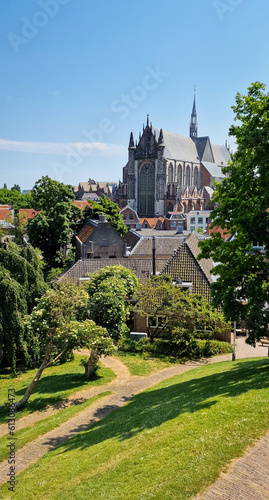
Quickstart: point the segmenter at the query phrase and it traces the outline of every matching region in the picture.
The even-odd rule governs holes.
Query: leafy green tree
[[[74,197],[71,186],[67,186],[63,184],[53,180],[46,176],[37,181],[32,191],[33,208],[40,211],[34,218],[29,220],[27,225],[27,229],[30,241],[33,246],[37,247],[42,251],[44,258],[50,269],[54,267],[63,267],[64,263],[65,253],[66,246],[70,243],[72,235],[76,229],[77,223],[81,216],[81,210],[72,204]]]
[[[25,323],[25,327],[28,332],[34,332],[38,340],[40,349],[39,358],[41,362],[40,366],[34,378],[28,387],[22,399],[15,404],[17,410],[23,407],[27,402],[32,394],[33,390],[45,369],[58,361],[69,351],[83,347],[91,349],[90,356],[88,361],[85,366],[85,373],[89,378],[94,371],[94,366],[98,357],[102,354],[107,355],[111,353],[114,346],[105,329],[97,325],[91,320],[87,319],[87,312],[88,294],[84,291],[82,287],[70,284],[63,284],[55,287],[55,289],[49,289],[33,310],[31,315],[26,318]]]
[[[87,285],[87,290],[90,296],[89,305],[89,313],[90,317],[97,324],[106,328],[109,334],[116,343],[122,335],[128,331],[127,323],[130,316],[131,303],[136,291],[138,280],[134,273],[122,266],[108,266],[90,275],[90,279]]]
[[[101,213],[105,214],[107,219],[112,225],[117,232],[123,237],[124,237],[127,232],[127,228],[124,223],[121,214],[119,214],[119,209],[118,205],[104,195],[100,199],[99,203],[91,201],[89,206],[84,209],[83,213],[80,228],[87,222],[89,218],[98,218]]]
[[[217,205],[212,214],[212,226],[219,226],[233,236],[229,241],[224,241],[217,231],[211,238],[201,243],[201,257],[207,258],[212,257],[217,264],[213,272],[219,278],[212,285],[213,301],[215,305],[222,304],[226,319],[234,321],[245,320],[247,329],[249,333],[248,342],[254,345],[263,336],[268,336],[269,310],[269,211],[269,170],[268,166],[269,150],[269,94],[265,92],[265,86],[257,81],[249,87],[247,95],[236,94],[236,105],[232,107],[235,113],[235,119],[239,124],[231,126],[230,135],[236,137],[237,149],[227,167],[222,170],[227,176],[217,187],[214,197],[214,201]],[[258,243],[263,244],[263,251],[253,248]]]
[[[11,189],[11,191],[14,191],[15,190],[21,193],[21,189],[19,185],[18,184],[14,184],[14,185]]]
[[[152,340],[158,337],[167,338],[171,343],[185,343],[204,336],[208,338],[215,334],[219,334],[226,331],[229,327],[226,322],[222,314],[215,310],[211,304],[210,304],[199,295],[192,294],[178,286],[172,284],[171,276],[165,275],[153,277],[143,284],[138,287],[136,311],[143,317],[148,318],[148,336]]]
[[[13,207],[16,213],[20,208],[32,208],[32,200],[31,195],[30,193],[23,195],[17,190],[15,189],[9,190],[5,187],[0,189],[0,204],[1,204],[13,205]]]
[[[23,322],[24,316],[31,312],[35,304],[36,299],[42,296],[46,289],[38,258],[33,248],[28,245],[21,248],[13,243],[9,243],[6,248],[0,248],[0,361],[3,366],[10,366],[15,373],[18,364],[25,367],[33,364],[36,360],[38,355],[38,351],[34,334],[31,331],[30,336],[25,330]]]
[[[2,366],[10,366],[15,373],[17,364],[20,360],[22,364],[27,365],[28,359],[24,333],[23,316],[27,314],[27,304],[23,288],[15,279],[11,277],[10,272],[0,264],[0,362]]]

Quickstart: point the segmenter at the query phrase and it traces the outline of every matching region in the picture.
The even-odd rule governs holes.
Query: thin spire
[[[195,140],[197,137],[198,130],[197,121],[196,102],[196,84],[194,87],[194,98],[192,112],[191,116],[190,129],[190,137]]]
[[[147,126],[149,126],[149,114],[147,114]]]

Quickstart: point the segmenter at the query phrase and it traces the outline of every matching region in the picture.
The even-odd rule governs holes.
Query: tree
[[[269,167],[268,163],[269,153],[269,94],[265,93],[265,86],[257,81],[249,87],[247,95],[236,94],[236,105],[232,107],[235,113],[235,120],[241,124],[231,126],[229,133],[236,138],[237,149],[227,167],[222,170],[227,176],[217,187],[214,197],[214,201],[217,205],[212,214],[212,226],[219,226],[233,236],[229,241],[224,241],[217,231],[211,238],[200,243],[201,249],[200,257],[212,257],[217,264],[213,272],[219,278],[212,285],[213,303],[217,305],[222,304],[226,319],[234,321],[245,320],[247,329],[249,333],[248,342],[255,346],[256,341],[263,336],[268,336],[269,310],[269,259]],[[255,247],[259,242],[264,247],[262,252]]]
[[[38,351],[35,338],[33,334],[25,330],[23,321],[25,316],[31,312],[35,304],[35,300],[43,295],[46,288],[43,277],[38,258],[33,248],[28,245],[20,247],[11,242],[6,248],[0,248],[0,361],[2,365],[11,367],[15,373],[18,363],[24,367],[32,365],[36,360],[38,355]]]
[[[128,331],[127,321],[130,315],[131,302],[135,294],[138,282],[138,280],[134,273],[122,266],[108,266],[90,275],[90,279],[87,285],[87,290],[90,296],[89,305],[89,315],[97,324],[106,328],[109,334],[116,343],[122,335]]]
[[[0,204],[14,205],[13,206],[13,207],[16,213],[20,208],[32,208],[32,201],[31,194],[27,193],[29,194],[22,195],[17,189],[13,189],[9,190],[4,186],[5,187],[0,189]]]
[[[109,355],[112,351],[114,346],[105,329],[97,325],[91,320],[87,319],[87,311],[88,295],[81,287],[70,284],[63,284],[55,287],[55,289],[49,289],[33,310],[31,315],[26,318],[25,323],[25,328],[36,335],[40,347],[39,359],[41,363],[34,378],[28,387],[22,399],[15,404],[16,410],[20,409],[27,403],[34,389],[44,370],[65,356],[70,350],[85,347],[91,349],[90,357],[85,367],[85,374],[89,377],[94,371],[94,366],[98,357],[102,354]]]
[[[67,186],[63,184],[53,180],[46,176],[37,181],[32,191],[33,208],[40,211],[34,218],[29,220],[27,224],[27,229],[30,241],[33,246],[37,246],[42,252],[46,262],[50,268],[63,266],[66,246],[70,243],[72,235],[81,216],[81,210],[72,204],[74,197],[71,186]]]
[[[168,339],[170,343],[175,342],[188,342],[196,337],[201,337],[202,333],[208,338],[214,334],[225,332],[229,327],[225,321],[223,315],[214,309],[202,296],[191,294],[177,285],[173,285],[171,277],[166,275],[155,276],[139,286],[136,297],[137,299],[136,311],[143,317],[148,318],[148,335],[151,340],[160,337]]]
[[[14,191],[15,190],[19,192],[20,193],[21,193],[21,189],[19,185],[18,184],[14,184],[14,185],[11,189],[11,191]]]
[[[98,218],[101,213],[103,213],[106,215],[107,219],[112,225],[117,232],[123,237],[124,237],[127,232],[127,228],[124,223],[122,217],[119,213],[119,208],[117,204],[116,204],[104,195],[102,195],[98,203],[93,201],[90,202],[90,205],[85,208],[82,215],[81,228],[87,222],[89,218]]]

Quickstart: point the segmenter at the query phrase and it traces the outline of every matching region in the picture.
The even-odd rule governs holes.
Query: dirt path
[[[113,392],[113,394],[106,396],[58,427],[43,435],[16,451],[16,474],[18,474],[27,467],[35,462],[46,453],[87,428],[114,410],[121,407],[131,398],[142,391],[155,385],[164,380],[173,376],[210,363],[230,359],[231,355],[215,358],[196,361],[191,361],[185,364],[176,365],[162,370],[147,377],[131,376],[128,370],[119,360],[110,357],[102,359],[102,364],[116,371],[117,379],[103,386],[95,387],[86,391],[80,391],[73,396],[76,400],[79,398],[89,398],[96,394],[109,390]],[[6,460],[0,463],[0,485],[7,481],[6,475],[9,470],[9,466]],[[24,425],[30,425],[31,419],[29,416],[23,418],[20,428]],[[54,408],[45,413],[44,418],[59,411]],[[16,429],[19,429],[19,420]],[[42,418],[38,417],[35,421]]]
[[[102,359],[102,363],[113,370],[117,376],[116,380],[104,385],[77,392],[65,401],[63,408],[67,405],[73,404],[77,401],[83,401],[95,395],[108,390],[113,392],[113,394],[106,396],[75,416],[71,418],[60,426],[31,442],[16,452],[16,473],[18,474],[30,465],[34,463],[46,453],[87,428],[114,410],[124,405],[130,398],[144,390],[153,386],[164,380],[173,376],[190,370],[194,368],[217,362],[231,360],[231,354],[196,361],[191,361],[185,364],[175,365],[165,369],[146,377],[131,376],[127,368],[116,358],[110,357]],[[16,429],[31,425],[35,422],[56,413],[61,408],[61,404],[57,408],[52,407],[45,411],[21,418],[17,423]],[[0,463],[0,484],[6,482],[6,475],[9,469],[7,461]],[[245,345],[242,349],[243,355],[240,355],[239,344],[238,349],[237,358],[243,357],[247,357]],[[1,426],[0,431],[3,437],[7,432],[6,426]],[[267,347],[264,352],[257,354],[265,356],[267,353]],[[253,351],[252,357],[256,356],[255,355],[253,348],[247,347]],[[88,354],[85,350],[82,354]],[[264,497],[256,497],[257,500]]]
[[[19,419],[16,423],[16,431],[26,427],[32,426],[36,422],[40,421],[50,416],[55,415],[58,411],[83,402],[90,398],[108,390],[111,390],[109,386],[116,381],[113,381],[103,386],[95,386],[76,392],[55,405],[49,406],[40,411],[35,412]],[[123,380],[127,380],[131,377],[129,371],[126,366],[115,358],[109,357],[107,358],[102,358],[102,364],[114,371],[116,375],[117,382],[121,382]],[[0,438],[4,436],[9,432],[6,424],[0,424]],[[88,351],[84,350],[79,352],[80,355],[88,354]]]

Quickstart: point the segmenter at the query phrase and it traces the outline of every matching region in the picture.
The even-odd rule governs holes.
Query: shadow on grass
[[[36,411],[45,411],[47,406],[56,405],[56,408],[61,406],[61,409],[65,407],[64,399],[68,397],[70,393],[85,389],[91,386],[92,383],[104,378],[96,373],[90,380],[86,380],[82,373],[70,373],[72,374],[64,373],[66,374],[51,375],[53,374],[43,375],[40,379],[34,389],[32,395],[27,403],[25,409],[28,413],[32,413]],[[6,406],[0,408],[0,424],[5,423],[8,412],[8,407]],[[18,401],[24,394],[28,386],[16,391],[16,401]]]
[[[83,449],[115,437],[121,440],[129,439],[140,432],[149,429],[159,426],[165,422],[171,420],[184,413],[192,413],[209,408],[215,405],[219,396],[230,398],[236,397],[249,391],[263,389],[269,387],[269,359],[262,359],[258,361],[248,361],[236,363],[223,372],[195,378],[195,372],[191,380],[183,382],[178,382],[168,386],[155,389],[149,389],[131,398],[129,404],[121,407],[119,411],[112,411],[119,408],[119,405],[107,405],[98,410],[94,417],[105,417],[90,428],[87,427],[95,420],[81,425],[72,431],[77,432],[85,431],[82,435],[78,435],[62,443],[59,448],[61,453],[78,448]],[[46,441],[52,448],[59,445],[59,441],[53,439]]]

